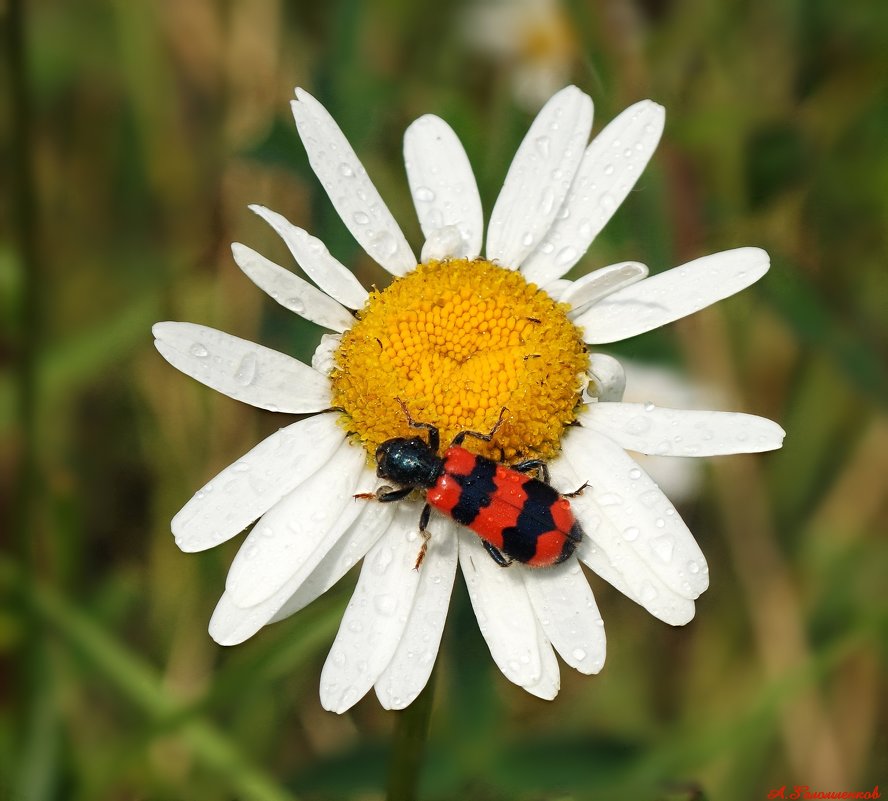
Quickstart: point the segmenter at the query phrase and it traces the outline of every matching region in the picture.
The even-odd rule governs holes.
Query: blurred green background
[[[708,459],[700,488],[680,505],[711,564],[712,583],[690,625],[677,630],[657,621],[599,580],[592,580],[610,639],[603,674],[587,679],[565,668],[557,701],[540,702],[504,680],[491,662],[458,579],[445,635],[420,796],[431,799],[766,799],[770,790],[865,791],[888,783],[886,672],[888,293],[888,6],[885,2],[645,0],[485,3],[242,0],[3,0],[0,90],[0,359],[0,488],[4,518],[0,562],[0,798],[5,801],[378,799],[383,797],[394,720],[371,695],[342,717],[321,710],[318,676],[355,576],[301,613],[231,650],[214,645],[205,630],[238,542],[196,556],[179,553],[169,532],[169,518],[207,479],[281,424],[281,417],[240,405],[176,373],[151,348],[150,323],[164,319],[194,320],[308,359],[321,332],[265,299],[233,265],[228,244],[237,239],[290,266],[285,248],[245,204],[264,203],[322,238],[368,284],[385,278],[350,239],[310,172],[287,105],[296,84],[317,95],[339,121],[417,252],[421,244],[400,156],[402,130],[417,116],[430,111],[448,119],[467,146],[488,212],[531,115],[550,91],[574,81],[596,100],[596,130],[631,102],[649,96],[667,107],[665,139],[638,186],[577,270],[635,258],[657,271],[710,252],[749,244],[769,249],[773,269],[760,284],[727,302],[615,349],[617,354],[673,368],[719,393],[719,407],[768,415],[788,429],[785,449],[772,455]]]

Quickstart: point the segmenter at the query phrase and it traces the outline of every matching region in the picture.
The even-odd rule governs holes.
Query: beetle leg
[[[511,469],[521,472],[529,472],[533,470],[537,470],[539,475],[545,483],[550,484],[550,475],[546,463],[538,459],[530,459],[510,466]]]
[[[427,423],[418,422],[413,419],[405,403],[399,398],[395,398],[404,412],[410,427],[429,431],[429,447],[433,452],[437,453],[440,445],[440,437],[438,428],[431,424]]]
[[[482,540],[482,545],[494,561],[501,567],[507,567],[511,565],[513,560],[506,558],[502,552],[486,540]]]
[[[394,489],[386,485],[383,485],[373,492],[355,494],[353,498],[364,500],[376,500],[380,502],[392,502],[401,500],[409,495],[413,491],[413,487],[409,487]]]
[[[428,548],[428,544],[431,536],[427,529],[431,511],[431,505],[425,504],[421,513],[419,524],[419,530],[423,541],[415,563],[414,570],[418,570],[424,559]]]
[[[451,445],[461,445],[465,437],[469,436],[489,442],[500,427],[504,420],[504,415],[508,410],[506,406],[502,407],[498,420],[488,434],[485,434],[480,432],[467,430],[459,432],[452,441]]]
[[[574,491],[569,493],[565,493],[564,496],[569,498],[576,497],[582,494],[586,488],[590,486],[588,481],[582,484],[579,488]]]

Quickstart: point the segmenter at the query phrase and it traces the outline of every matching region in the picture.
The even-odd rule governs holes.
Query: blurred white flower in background
[[[513,95],[517,103],[529,111],[536,111],[562,86],[568,82],[577,47],[569,20],[559,0],[481,0],[467,8],[462,19],[461,34],[469,46],[501,63],[509,72]]]

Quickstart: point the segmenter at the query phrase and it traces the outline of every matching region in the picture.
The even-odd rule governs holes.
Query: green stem
[[[437,662],[424,689],[409,707],[397,713],[394,732],[387,793],[387,801],[415,801],[417,794],[417,786],[428,733],[434,696],[437,667]]]

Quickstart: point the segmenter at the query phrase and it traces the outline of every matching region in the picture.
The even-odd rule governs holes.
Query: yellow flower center
[[[564,428],[575,420],[588,356],[579,331],[566,316],[567,304],[558,304],[519,274],[483,260],[457,260],[426,262],[382,291],[373,291],[353,327],[342,335],[331,377],[333,405],[344,410],[342,425],[356,436],[372,456],[379,444],[393,437],[416,436],[396,398],[402,400],[414,420],[437,426],[444,446],[461,430],[490,432],[504,407],[503,423],[490,443],[468,437],[464,443],[470,450],[509,463],[524,458],[552,459],[557,453]]]

